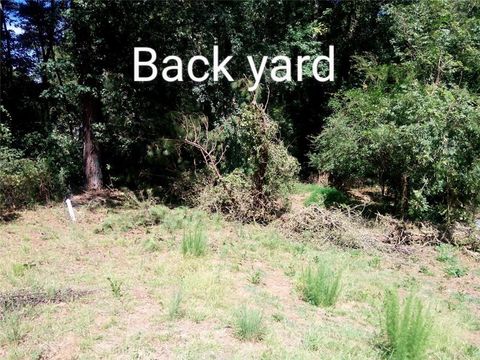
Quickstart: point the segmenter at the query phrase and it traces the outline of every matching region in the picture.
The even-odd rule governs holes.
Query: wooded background
[[[426,0],[204,1],[2,0],[2,21],[0,155],[0,209],[16,208],[40,201],[60,199],[72,192],[110,187],[127,187],[134,190],[151,189],[154,193],[176,201],[191,199],[185,192],[198,193],[195,183],[221,196],[213,206],[224,210],[237,196],[251,198],[247,218],[258,218],[249,212],[263,206],[272,217],[284,207],[275,205],[298,174],[303,179],[327,173],[332,184],[344,190],[353,186],[378,185],[387,210],[402,217],[446,223],[473,218],[480,200],[480,2],[476,0]],[[234,55],[228,69],[236,81],[166,83],[160,77],[149,83],[133,82],[133,47],[146,45],[155,49],[159,59],[172,54],[187,59],[195,55],[210,56],[214,44],[219,46],[222,55]],[[315,56],[328,53],[328,45],[335,45],[335,82],[318,83],[307,70],[302,82],[276,83],[265,77],[256,93],[246,91],[252,80],[245,56]]]

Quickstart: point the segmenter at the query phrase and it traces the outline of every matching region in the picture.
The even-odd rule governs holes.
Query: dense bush
[[[240,107],[236,113],[222,124],[221,128],[226,135],[224,140],[226,144],[224,161],[214,164],[209,164],[216,169],[212,173],[217,173],[217,177],[201,191],[198,200],[200,205],[211,210],[222,212],[229,217],[243,221],[250,221],[267,222],[277,217],[287,210],[289,206],[288,196],[295,181],[298,173],[299,167],[297,160],[290,155],[278,136],[278,126],[266,113],[262,107],[256,104],[249,104]]]
[[[480,39],[478,5],[473,1],[432,1],[424,0],[384,6],[378,21],[384,24],[392,47],[390,52],[356,58],[356,70],[362,86],[344,91],[331,102],[333,113],[328,120],[324,131],[315,138],[311,163],[322,171],[328,172],[345,184],[348,180],[375,181],[392,197],[399,215],[421,220],[428,219],[451,225],[455,220],[467,220],[473,216],[480,203],[480,104],[478,95],[479,51],[477,44]]]
[[[331,187],[324,187],[318,186],[313,191],[305,201],[306,206],[314,204],[322,206],[331,207],[329,206],[335,205],[344,204],[348,202],[348,197],[341,191],[335,188]]]
[[[311,158],[313,164],[323,171],[330,172],[341,178],[374,179],[382,186],[386,186],[394,198],[398,211],[415,219],[428,219],[450,223],[455,220],[465,220],[474,214],[480,202],[480,107],[477,100],[466,91],[458,88],[449,89],[443,86],[414,84],[402,86],[390,92],[382,86],[366,90],[362,89],[350,90],[333,103],[334,115],[329,118],[325,130],[315,140],[315,152]]]
[[[47,161],[43,159],[35,160],[26,158],[22,158],[22,153],[10,147],[11,143],[11,138],[10,133],[6,127],[0,124],[0,214],[7,211],[31,205],[37,202],[45,202],[52,198],[60,196],[64,193],[65,189],[62,173],[58,174],[49,167]]]

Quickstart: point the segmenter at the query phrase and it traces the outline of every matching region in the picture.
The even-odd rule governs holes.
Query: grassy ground
[[[342,249],[329,244],[316,247],[285,238],[275,226],[241,225],[192,209],[170,209],[160,206],[139,209],[78,207],[78,223],[71,223],[62,205],[21,212],[19,219],[0,225],[0,288],[2,294],[13,294],[21,289],[45,295],[45,302],[26,304],[6,309],[0,322],[0,358],[74,359],[155,359],[164,358],[197,359],[217,358],[224,359],[385,359],[382,348],[383,300],[386,289],[397,289],[402,296],[414,292],[428,308],[433,324],[426,357],[432,359],[480,359],[480,264],[459,249],[412,246],[408,252],[381,252],[377,250]],[[315,306],[303,301],[298,283],[304,268],[317,264],[325,265],[334,272],[341,272],[341,290],[336,304],[329,307]],[[70,299],[55,301],[57,295],[66,289],[88,291]],[[302,195],[300,187],[295,196]]]

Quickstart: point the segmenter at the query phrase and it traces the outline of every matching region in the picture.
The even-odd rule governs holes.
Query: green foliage
[[[235,336],[239,339],[243,341],[253,341],[257,340],[259,341],[263,339],[265,335],[266,330],[263,321],[263,316],[261,312],[255,309],[250,309],[244,306],[235,312],[234,316],[233,327]]]
[[[14,263],[12,266],[12,272],[15,277],[23,277],[25,274],[27,270],[31,269],[34,265],[35,264],[25,263]]]
[[[428,347],[428,343],[432,328],[432,320],[419,300],[410,295],[401,306],[397,292],[387,291],[384,306],[385,317],[384,330],[386,337],[386,348],[390,359],[404,360],[406,359],[413,360],[425,359],[425,353]]]
[[[447,275],[451,277],[461,277],[467,275],[468,271],[465,267],[460,264],[456,263],[451,263],[453,264],[449,264],[445,269],[446,276]]]
[[[348,197],[342,192],[332,187],[321,187],[319,186],[313,191],[305,201],[305,205],[308,206],[313,204],[318,205],[329,207],[335,205],[346,204],[348,201]]]
[[[478,100],[478,61],[471,61],[479,55],[478,47],[470,46],[480,38],[478,30],[479,17],[468,16],[470,9],[478,8],[478,4],[468,0],[457,2],[423,0],[402,5],[392,5],[384,8],[381,20],[390,30],[395,56],[373,57],[357,57],[357,70],[364,78],[362,88],[346,90],[330,102],[334,113],[328,120],[324,131],[314,139],[314,152],[310,157],[312,165],[343,180],[375,180],[392,196],[399,214],[415,219],[439,221],[451,225],[454,221],[470,219],[480,204],[480,104]]]
[[[341,287],[340,288],[341,273],[335,273],[324,264],[322,264],[315,267],[309,266],[302,272],[298,284],[298,288],[302,296],[302,299],[316,306],[322,306],[327,307],[335,305],[340,293]]]
[[[248,279],[251,284],[256,285],[260,284],[263,276],[264,275],[262,271],[257,269],[251,273]]]
[[[9,128],[0,123],[0,213],[32,205],[37,202],[45,202],[51,199],[56,199],[64,195],[66,191],[65,180],[65,175],[62,171],[54,170],[46,158],[32,159],[24,158],[22,152],[12,147],[12,136]]]
[[[110,287],[110,289],[114,297],[119,298],[123,296],[123,292],[122,288],[123,286],[123,282],[119,280],[109,277],[107,279],[109,283]]]
[[[297,160],[290,155],[278,136],[278,126],[271,119],[261,106],[256,104],[249,104],[241,107],[221,125],[227,134],[225,141],[227,145],[226,160],[219,165],[225,174],[216,180],[216,184],[205,189],[198,200],[201,205],[211,210],[223,212],[229,217],[243,221],[269,222],[286,211],[289,206],[288,194],[290,193],[299,169]]]
[[[453,246],[449,244],[440,244],[440,245],[436,247],[438,254],[436,258],[438,261],[448,263],[454,261],[455,261],[456,257],[455,254],[455,250]]]
[[[446,265],[444,269],[445,274],[451,277],[461,277],[467,274],[468,270],[461,264],[458,258],[455,253],[455,249],[452,245],[448,244],[441,244],[436,247],[438,254],[436,259],[441,262],[445,263]]]
[[[22,328],[20,317],[17,313],[9,312],[5,312],[4,316],[0,317],[0,324],[2,332],[3,338],[9,343],[14,344],[18,344],[21,340],[24,335],[24,331]]]
[[[184,256],[189,255],[197,257],[202,256],[206,253],[207,243],[204,231],[202,227],[197,224],[193,230],[189,230],[185,232],[182,240],[181,247],[181,251]]]
[[[322,343],[322,338],[317,328],[311,327],[313,328],[308,329],[307,333],[305,335],[304,341],[304,345],[307,350],[312,351],[314,352],[319,350]]]
[[[480,159],[480,111],[478,102],[464,90],[458,88],[450,89],[436,85],[423,86],[417,83],[401,85],[394,93],[382,87],[365,90],[349,90],[334,108],[336,112],[329,120],[325,129],[315,140],[316,153],[311,156],[312,163],[323,171],[328,171],[344,178],[365,179],[372,178],[389,187],[397,205],[398,210],[416,219],[428,219],[451,223],[455,220],[465,220],[472,216],[480,203]]]
[[[57,178],[43,159],[37,161],[23,158],[19,158],[16,154],[4,149],[0,149],[0,212],[30,206],[37,202],[45,203],[51,199],[56,199],[65,193],[65,186],[63,182],[63,176],[60,174]]]
[[[181,307],[182,302],[183,298],[183,292],[181,288],[180,289],[174,292],[168,304],[168,318],[172,320],[180,317],[183,315]]]
[[[146,251],[151,252],[156,252],[160,250],[161,248],[160,242],[157,238],[153,237],[149,237],[144,243],[143,245]]]

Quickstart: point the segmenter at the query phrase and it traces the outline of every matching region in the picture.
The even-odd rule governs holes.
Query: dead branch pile
[[[392,217],[378,214],[377,217],[376,222],[385,228],[385,234],[383,238],[384,242],[395,245],[395,246],[402,245],[422,244],[423,245],[434,245],[439,244],[442,240],[442,236],[439,230],[430,224],[424,223],[416,224],[396,219]]]
[[[348,248],[367,248],[376,246],[376,234],[366,227],[366,224],[358,212],[351,209],[329,209],[314,205],[301,209],[296,212],[283,217],[280,224],[282,230],[288,236],[296,239],[300,238],[304,241],[318,245],[326,243],[332,243],[338,246]]]
[[[20,290],[13,292],[0,294],[0,319],[3,312],[7,310],[11,310],[18,309],[25,306],[34,306],[42,304],[69,302],[90,294],[93,291],[87,290],[76,290],[69,288],[50,291],[38,291]]]

